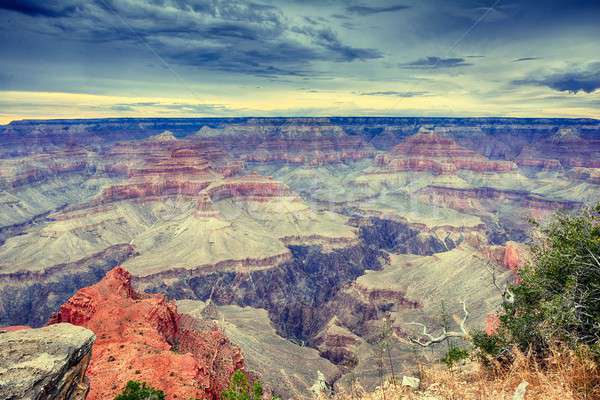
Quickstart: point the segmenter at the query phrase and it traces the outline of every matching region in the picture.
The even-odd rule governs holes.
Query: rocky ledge
[[[130,274],[122,268],[118,267],[108,273],[105,278],[95,285],[81,289],[62,306],[49,323],[68,322],[86,327],[95,332],[98,338],[93,348],[93,353],[87,375],[90,381],[90,392],[87,400],[102,400],[115,398],[129,380],[142,380],[165,392],[167,400],[192,399],[218,399],[222,390],[226,387],[233,372],[238,369],[244,369],[244,360],[239,348],[230,343],[221,330],[211,323],[201,324],[191,318],[178,313],[175,303],[158,294],[154,295],[135,292],[132,287]]]
[[[14,400],[24,399],[37,400],[84,400],[89,388],[85,374],[95,337],[93,332],[85,328],[64,323],[41,328],[33,329],[8,330],[0,328],[0,398]]]

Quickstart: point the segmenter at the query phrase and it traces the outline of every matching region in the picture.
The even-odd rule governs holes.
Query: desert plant
[[[153,388],[147,384],[143,382],[135,381],[129,381],[123,390],[120,394],[116,396],[114,400],[165,400],[165,396],[164,391]]]
[[[451,345],[448,350],[447,354],[440,360],[450,368],[454,366],[457,363],[461,362],[469,357],[469,352],[465,349],[461,348],[457,346]]]
[[[557,213],[548,224],[535,226],[537,234],[532,242],[532,261],[519,271],[519,282],[509,287],[512,294],[511,301],[505,301],[501,312],[499,329],[491,338],[475,337],[474,344],[482,351],[495,356],[509,351],[512,346],[516,346],[523,352],[532,351],[533,355],[540,359],[547,355],[553,344],[559,342],[573,348],[584,345],[596,348],[600,338],[600,204],[593,208],[584,208],[575,214]]]
[[[252,385],[251,385],[245,373],[239,370],[236,370],[232,376],[228,388],[222,392],[221,397],[226,400],[261,400],[263,393],[262,383],[258,380],[255,380]]]

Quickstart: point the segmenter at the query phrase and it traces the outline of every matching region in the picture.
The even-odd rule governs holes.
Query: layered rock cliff
[[[491,161],[473,151],[461,146],[450,138],[441,136],[434,131],[423,128],[417,133],[396,146],[386,155],[382,155],[377,158],[377,165],[391,171],[427,171],[437,174],[451,174],[461,170],[470,170],[478,172],[507,172],[516,169],[516,165],[508,161]]]
[[[85,373],[92,354],[92,348],[95,338],[94,333],[87,329],[69,324],[62,323],[38,329],[24,329],[7,331],[0,328],[0,398],[14,400],[85,400],[89,387]]]

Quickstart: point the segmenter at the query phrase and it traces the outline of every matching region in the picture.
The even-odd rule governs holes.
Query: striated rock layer
[[[461,146],[452,139],[444,137],[433,131],[421,129],[417,134],[408,138],[403,142],[394,147],[389,154],[378,156],[376,161],[379,166],[392,171],[426,171],[438,174],[450,174],[462,170],[470,170],[478,172],[507,172],[517,168],[514,163],[506,161],[491,161],[473,151]]]
[[[443,204],[450,208],[466,211],[480,212],[486,210],[497,208],[499,203],[505,203],[512,204],[531,211],[533,215],[541,215],[558,210],[567,209],[573,209],[581,204],[575,201],[547,199],[529,192],[514,190],[503,190],[489,187],[473,188],[456,188],[431,185],[421,190],[416,194],[425,201],[436,204]]]
[[[179,314],[175,304],[161,295],[149,295],[136,293],[132,287],[130,273],[119,267],[109,272],[103,280],[94,285],[80,290],[51,317],[50,324],[68,322],[85,327],[95,332],[97,337],[87,375],[90,381],[88,400],[100,400],[114,398],[129,380],[142,380],[164,391],[169,399],[217,399],[229,381],[230,376],[235,370],[244,368],[244,361],[239,349],[233,345],[215,325],[209,324],[201,326],[191,318]]]
[[[89,387],[85,374],[90,358],[95,336],[90,330],[68,324],[58,324],[38,329],[22,329],[0,330],[0,398],[15,400],[23,399],[34,400],[84,400]]]

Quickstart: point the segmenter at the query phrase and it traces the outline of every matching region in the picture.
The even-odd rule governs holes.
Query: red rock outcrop
[[[500,320],[499,316],[495,313],[490,313],[492,314],[488,314],[486,318],[485,329],[484,329],[487,335],[493,335],[497,332],[500,327]]]
[[[127,199],[146,198],[161,196],[177,195],[188,196],[196,196],[204,189],[209,186],[210,181],[193,181],[182,178],[159,178],[154,180],[149,177],[140,181],[133,181],[127,184],[111,186],[103,191],[100,203],[116,201]]]
[[[197,398],[208,399],[218,399],[221,391],[225,388],[230,376],[235,370],[244,368],[244,361],[239,349],[233,345],[216,326],[198,322],[178,314],[175,303],[158,294],[138,294],[132,288],[130,274],[122,268],[118,267],[108,273],[104,279],[95,285],[82,289],[69,299],[51,319],[49,323],[67,322],[85,327],[93,331],[97,337],[93,350],[92,359],[86,374],[90,381],[88,400],[101,400],[114,398],[129,380],[142,380],[165,392],[168,400]]]
[[[268,177],[264,177],[252,174],[247,176],[241,177],[235,180],[224,181],[208,189],[207,193],[213,201],[217,201],[227,198],[241,198],[253,200],[261,200],[275,197],[288,196],[292,194],[291,190],[285,185]]]
[[[511,270],[518,277],[518,271],[526,262],[528,252],[523,245],[513,241],[509,241],[502,245],[484,245],[480,250],[484,257],[496,264]]]
[[[519,251],[516,246],[510,243],[507,243],[504,250],[503,265],[508,268],[514,271],[518,270],[522,263],[522,258],[519,253]]]
[[[217,148],[220,144],[210,140],[202,144],[173,139],[167,140],[146,140],[139,143],[119,144],[113,147],[108,157],[121,160],[112,164],[110,171],[117,174],[128,174],[128,179],[123,183],[106,188],[94,203],[103,204],[121,200],[144,199],[173,196],[185,196],[197,199],[199,217],[218,215],[212,208],[212,202],[231,197],[258,200],[291,194],[288,187],[268,177],[264,177],[254,174],[238,176],[244,169],[244,161],[224,161],[222,152]],[[148,152],[141,151],[147,147]]]
[[[460,170],[470,170],[480,172],[506,172],[517,168],[513,162],[505,161],[496,161],[490,160],[475,152],[459,145],[453,140],[426,129],[421,129],[417,134],[410,137],[393,148],[388,154],[380,155],[376,158],[377,165],[385,169],[393,171],[427,171],[437,174],[450,174]]]

